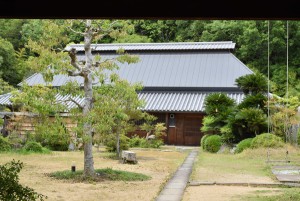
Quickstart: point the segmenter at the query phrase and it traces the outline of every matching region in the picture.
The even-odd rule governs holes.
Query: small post
[[[73,172],[77,171],[76,170],[76,168],[75,161],[72,161],[71,170]]]

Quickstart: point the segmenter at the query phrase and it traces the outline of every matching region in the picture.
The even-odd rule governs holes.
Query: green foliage
[[[237,134],[236,135],[237,140],[243,140],[243,139],[255,137],[257,134],[265,132],[267,129],[267,118],[265,114],[264,114],[262,110],[254,108],[244,108],[239,111],[229,120],[231,125],[232,125],[233,132]]]
[[[204,145],[203,149],[206,151],[213,153],[216,153],[220,148],[222,144],[221,137],[218,135],[211,135],[207,137],[204,141]]]
[[[135,28],[136,33],[139,34],[148,36],[152,41],[157,42],[168,42],[173,41],[177,30],[177,26],[174,20],[138,20],[134,22]]]
[[[258,93],[254,95],[247,95],[243,100],[238,106],[238,109],[249,108],[257,108],[262,109],[266,114],[267,112],[267,106],[266,108],[267,97],[261,93]]]
[[[227,120],[228,116],[233,110],[235,106],[235,103],[233,99],[229,98],[226,94],[222,93],[212,93],[206,97],[204,102],[205,106],[205,111],[208,116],[203,117],[203,126],[201,129],[202,132],[209,134],[219,134],[221,133],[220,129],[227,124]]]
[[[140,137],[136,135],[131,138],[130,138],[129,142],[129,146],[132,147],[149,148],[159,148],[164,144],[162,139],[151,139],[147,140],[146,138]]]
[[[116,152],[117,150],[117,146],[116,141],[117,143],[116,136],[114,135],[109,135],[105,138],[104,145],[106,146],[106,150],[110,152]],[[123,150],[128,150],[129,148],[129,138],[127,136],[123,135],[121,135],[120,138],[120,151]]]
[[[262,148],[260,147],[269,148],[274,148],[283,147],[284,145],[284,144],[283,140],[279,137],[273,134],[268,133],[264,133],[259,135],[258,135],[254,138],[253,139],[251,143],[251,148]]]
[[[208,115],[209,116],[205,116],[202,120],[202,123],[203,125],[200,129],[202,132],[211,134],[218,133],[218,132],[220,128],[218,120],[216,117]]]
[[[205,139],[206,141],[207,137],[211,136],[207,134],[205,135],[203,135],[200,141],[200,145],[204,150]]]
[[[226,94],[222,93],[211,93],[206,97],[204,102],[205,108],[205,110],[204,110],[206,114],[216,117],[222,116],[226,116],[228,112],[231,107],[235,106],[235,103],[233,99],[229,98]]]
[[[22,186],[19,182],[19,178],[18,174],[24,166],[22,162],[18,161],[17,162],[13,160],[13,161],[10,162],[3,165],[0,165],[0,200],[8,201],[9,200],[41,200],[43,201],[46,196],[36,193],[33,189],[26,186]]]
[[[43,152],[43,148],[41,144],[37,142],[33,141],[27,141],[23,148],[23,149],[27,151],[38,152],[40,153]]]
[[[16,50],[24,46],[24,44],[20,39],[22,36],[22,32],[21,34],[22,27],[29,21],[26,19],[0,19],[0,26],[1,28],[0,33],[0,37],[4,38],[10,42],[14,47],[15,51]]]
[[[241,141],[238,143],[236,148],[235,153],[240,153],[244,150],[251,147],[251,145],[253,138],[248,138],[246,139],[245,139]]]
[[[238,87],[243,90],[244,93],[247,94],[255,95],[259,93],[266,93],[268,90],[268,83],[266,78],[263,74],[259,73],[254,73],[256,74],[250,74],[242,76],[236,79],[235,81]]]
[[[129,147],[140,147],[143,142],[142,141],[146,140],[145,138],[141,138],[137,135],[134,135],[130,138],[129,143]]]
[[[13,91],[12,94],[11,100],[14,105],[22,105],[22,110],[24,111],[28,111],[39,114],[39,115],[46,116],[52,114],[52,115],[58,112],[63,112],[66,108],[66,106],[56,101],[57,90],[41,85],[30,86],[28,85],[23,84],[22,87],[22,91]]]
[[[9,84],[9,83],[5,81],[1,78],[0,79],[0,95],[3,94],[13,91],[15,88]]]
[[[294,143],[290,137],[292,133],[291,134],[292,126],[298,125],[300,118],[299,120],[299,116],[297,113],[298,108],[300,104],[299,99],[298,97],[291,96],[288,98],[282,98],[275,95],[273,95],[273,96],[270,100],[270,123],[271,129],[273,134],[282,138],[283,139],[287,139],[289,143]]]
[[[232,128],[230,123],[227,124],[220,129],[222,141],[226,143],[230,144],[234,142],[235,142],[235,138],[236,138],[233,132],[233,128]],[[228,118],[229,120],[229,117]]]
[[[10,151],[12,147],[11,143],[9,142],[7,138],[5,138],[2,136],[0,136],[0,152],[3,151]]]
[[[20,73],[19,69],[16,68],[17,60],[16,58],[14,49],[12,44],[8,41],[0,37],[0,75],[3,80],[11,85],[16,86],[21,80],[22,79],[22,75]]]
[[[45,117],[42,123],[37,123],[35,127],[35,133],[34,138],[35,136],[35,141],[39,142],[43,146],[55,151],[67,151],[71,139],[70,135],[63,122],[61,118],[62,117],[56,116],[55,121],[51,121],[49,118]]]
[[[129,172],[127,171],[114,170],[111,168],[107,168],[103,169],[96,169],[95,172],[97,173],[97,177],[94,178],[96,181],[98,176],[100,180],[101,182],[101,179],[116,181],[145,181],[151,179],[151,177],[140,173]],[[79,182],[85,180],[82,176],[83,171],[82,170],[78,170],[74,173],[69,170],[64,170],[66,171],[61,171],[55,172],[50,174],[50,176],[55,178],[58,179],[63,179],[77,181]]]

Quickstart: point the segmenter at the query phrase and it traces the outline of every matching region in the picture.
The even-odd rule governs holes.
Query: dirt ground
[[[146,150],[133,150],[137,153],[138,164],[121,164],[116,160],[114,160],[100,153],[95,152],[94,159],[95,169],[106,168],[111,168],[115,170],[122,170],[146,174],[153,178],[147,181],[130,182],[118,181],[105,181],[101,183],[71,183],[66,181],[58,180],[49,177],[44,174],[64,170],[71,169],[71,165],[73,161],[76,163],[76,169],[83,169],[83,152],[55,152],[49,155],[33,154],[28,155],[12,154],[0,154],[1,159],[0,163],[3,164],[10,161],[14,158],[16,160],[21,160],[25,165],[20,174],[20,182],[32,188],[37,192],[46,195],[49,201],[92,201],[96,200],[109,201],[113,200],[128,201],[148,201],[153,200],[157,196],[167,179],[175,172],[177,168],[183,161],[188,152],[170,151]]]

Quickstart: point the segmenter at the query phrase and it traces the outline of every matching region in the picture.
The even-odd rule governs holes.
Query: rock
[[[75,150],[75,146],[73,142],[70,142],[68,149],[71,151],[74,151]]]
[[[131,162],[135,164],[137,163],[136,153],[131,151],[122,151],[121,156],[122,162],[125,163]]]
[[[155,139],[155,135],[149,135],[147,139],[147,140],[151,140]]]

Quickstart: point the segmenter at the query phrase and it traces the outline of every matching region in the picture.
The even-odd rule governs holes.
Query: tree
[[[141,90],[141,85],[139,84],[132,85],[125,80],[118,79],[111,84],[107,84],[103,86],[95,88],[94,103],[94,109],[90,113],[92,125],[94,132],[98,135],[94,135],[94,138],[98,138],[97,141],[102,141],[107,139],[107,135],[112,135],[112,139],[114,139],[116,149],[116,153],[119,158],[120,156],[121,148],[120,143],[120,139],[125,136],[127,132],[135,130],[135,121],[143,118],[146,113],[139,109],[142,108],[144,104],[144,102],[138,99],[136,91]]]
[[[22,78],[22,74],[21,76],[20,71],[18,68],[16,68],[17,61],[15,56],[15,52],[12,44],[8,41],[0,37],[0,75],[3,80],[7,82],[11,85],[15,85],[14,86],[20,82]]]
[[[21,32],[23,25],[27,23],[28,20],[26,19],[0,19],[0,28],[1,26],[0,32],[0,36],[10,42],[13,46],[15,50],[19,50],[18,49],[23,47],[24,45],[24,44],[21,39],[22,38],[22,34]]]
[[[267,131],[267,118],[266,116],[261,109],[251,108],[244,108],[239,111],[229,119],[229,123],[231,126],[233,133],[235,133],[236,140],[241,140],[254,137],[259,134],[263,133]]]
[[[282,98],[275,95],[273,95],[269,102],[270,108],[270,128],[272,133],[280,137],[285,141],[290,142],[288,143],[293,143],[295,139],[292,138],[292,128],[293,126],[297,126],[299,123],[299,119],[298,108],[300,104],[299,98],[297,97]]]
[[[256,74],[250,74],[243,76],[240,77],[235,80],[236,84],[246,95],[250,94],[251,95],[255,95],[259,93],[266,93],[268,90],[268,84],[267,80],[263,74],[259,73],[254,73]]]
[[[228,116],[232,111],[235,106],[235,103],[233,99],[229,98],[226,94],[222,93],[212,93],[206,97],[204,102],[205,108],[204,112],[208,115],[203,118],[203,127],[201,127],[201,131],[209,133],[212,133],[221,134],[220,129],[224,126],[226,125],[226,120]]]
[[[46,88],[53,89],[50,84],[55,74],[64,74],[70,76],[80,76],[83,80],[83,88],[76,82],[67,82],[66,85],[57,90],[57,94],[70,97],[66,100],[72,102],[79,107],[70,110],[78,126],[74,130],[80,135],[82,135],[84,147],[84,177],[91,177],[95,176],[93,157],[92,151],[93,135],[96,134],[93,126],[98,125],[99,120],[102,127],[108,125],[101,124],[104,120],[100,118],[95,118],[95,115],[101,110],[112,111],[105,108],[112,106],[106,102],[100,102],[102,98],[93,93],[95,89],[106,86],[108,79],[112,86],[118,86],[119,78],[113,73],[109,75],[104,72],[108,70],[111,71],[119,68],[117,63],[134,63],[139,61],[137,56],[130,55],[121,49],[116,52],[120,55],[110,59],[104,59],[99,56],[93,56],[92,51],[91,44],[100,40],[107,35],[116,38],[123,33],[118,27],[118,21],[112,22],[108,20],[94,20],[78,21],[85,26],[84,32],[77,31],[72,28],[72,21],[66,21],[64,22],[52,20],[48,20],[44,22],[42,37],[34,41],[29,39],[26,48],[30,49],[34,56],[30,56],[26,62],[29,67],[33,68],[36,72],[41,72],[46,82]],[[69,39],[65,35],[67,29],[84,37],[85,61],[77,61],[76,50],[72,48],[69,52],[64,51],[64,45],[68,43]],[[57,112],[60,107],[49,106],[46,100],[43,105],[39,104],[34,105],[46,108],[45,111],[51,112],[53,108]],[[121,107],[119,107],[118,114],[122,117],[121,120],[126,119]],[[83,105],[71,97],[80,97],[84,99]],[[38,103],[48,99],[39,94]],[[106,120],[111,123],[116,119],[110,118]],[[110,127],[112,124],[108,124]]]

